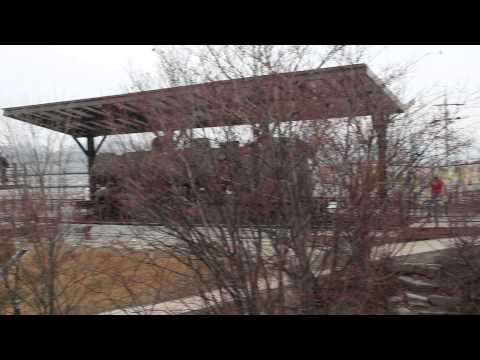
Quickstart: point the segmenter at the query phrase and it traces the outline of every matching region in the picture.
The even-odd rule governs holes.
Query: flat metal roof
[[[118,95],[7,108],[4,109],[4,116],[77,137],[88,137],[190,128],[199,128],[219,126],[248,124],[255,118],[278,114],[288,115],[291,120],[312,120],[328,118],[371,115],[377,113],[396,113],[403,112],[402,104],[371,71],[365,63],[356,65],[333,67],[328,68],[212,82]]]

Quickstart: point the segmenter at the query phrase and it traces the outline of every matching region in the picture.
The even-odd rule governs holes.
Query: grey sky
[[[2,45],[0,49],[0,81],[2,85],[0,92],[0,107],[4,107],[88,97],[93,97],[118,93],[128,84],[128,68],[130,63],[139,68],[151,69],[154,59],[154,55],[151,50],[152,46],[117,46],[87,45],[47,46],[43,45],[27,46],[8,46]]]
[[[128,70],[130,66],[138,70],[150,71],[154,69],[155,55],[150,45],[68,45],[61,46],[39,45],[1,45],[0,50],[0,108],[47,102],[108,95],[125,92],[125,88],[129,85]],[[465,89],[471,92],[480,89],[480,72],[477,67],[480,62],[480,46],[446,45],[396,45],[377,48],[383,51],[369,63],[374,72],[386,63],[408,61],[423,58],[417,63],[414,74],[409,77],[407,97],[413,97],[416,92],[424,88],[433,89],[440,94],[446,85],[450,88]],[[463,112],[470,117],[465,123],[478,129],[475,118],[480,118],[480,108],[473,100]]]
[[[155,56],[150,45],[35,45],[31,46],[21,45],[1,45],[0,50],[0,107],[4,107],[51,101],[107,95],[122,92],[129,82],[128,75],[129,63],[136,69],[152,70],[155,62]],[[386,47],[379,57],[374,59],[369,65],[375,70],[381,63],[405,61],[419,58],[429,53],[417,64],[414,75],[411,79],[411,87],[416,90],[425,87],[436,86],[440,89],[444,85],[460,87],[465,85],[480,88],[480,72],[477,67],[480,62],[480,46],[440,45],[395,45]]]

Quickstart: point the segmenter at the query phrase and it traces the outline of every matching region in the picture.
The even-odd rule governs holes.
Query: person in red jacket
[[[431,196],[433,200],[435,200],[439,198],[443,191],[444,187],[444,183],[440,177],[435,175],[431,183]]]

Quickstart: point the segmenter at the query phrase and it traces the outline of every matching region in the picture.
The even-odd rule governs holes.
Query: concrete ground
[[[199,295],[185,298],[146,306],[123,309],[119,309],[101,314],[99,315],[176,315],[193,313],[199,311],[205,307],[205,302]],[[455,243],[455,239],[451,238],[445,238],[443,239],[429,240],[406,243],[399,244],[399,243],[385,245],[375,248],[372,253],[372,257],[378,259],[387,255],[395,257],[407,257],[411,258],[417,256],[434,254],[452,247]],[[212,302],[228,301],[228,296],[223,295],[217,290],[206,294],[207,298]],[[262,280],[258,286],[262,289],[266,289],[267,280]],[[275,288],[277,282],[273,279],[269,279],[271,289]],[[326,275],[330,272],[325,270],[322,274]]]

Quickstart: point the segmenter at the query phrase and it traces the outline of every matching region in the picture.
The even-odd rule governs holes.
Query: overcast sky
[[[153,71],[155,62],[155,54],[150,45],[67,45],[63,46],[31,45],[0,45],[0,108],[89,97],[94,97],[122,93],[129,84],[128,69],[132,67],[139,70]],[[446,86],[450,88],[465,88],[471,91],[480,90],[480,46],[440,45],[431,46],[419,45],[392,45],[385,48],[378,57],[369,64],[374,71],[385,63],[394,62],[409,61],[422,58],[416,66],[408,84],[409,93],[413,97],[415,92],[423,88],[436,88],[439,92]],[[469,116],[467,123],[477,127],[475,117],[480,118],[480,108],[473,102],[464,110]]]
[[[129,66],[147,71],[154,69],[155,55],[150,45],[57,45],[53,46],[45,45],[0,45],[0,107],[5,107],[61,100],[108,95],[123,92],[129,82],[128,75]],[[410,86],[415,90],[425,87],[438,86],[462,87],[466,84],[472,88],[480,88],[480,72],[478,68],[480,61],[480,46],[440,45],[431,46],[417,45],[390,45],[369,65],[374,69],[386,62],[395,62],[413,60],[425,56],[417,65]]]

